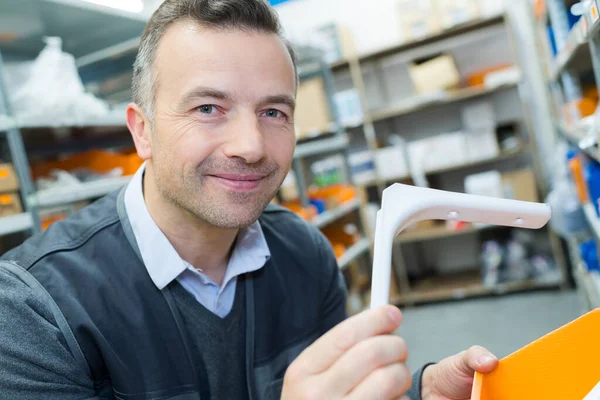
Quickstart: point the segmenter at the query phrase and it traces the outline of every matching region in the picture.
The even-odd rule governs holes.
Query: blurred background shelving
[[[598,159],[595,108],[597,103],[595,46],[598,22],[593,13],[596,2],[585,4],[584,18],[578,19],[565,14],[574,1],[418,0],[387,0],[374,3],[347,0],[343,8],[333,0],[297,0],[280,2],[276,8],[287,35],[298,51],[300,80],[295,118],[297,143],[292,169],[274,201],[289,208],[327,235],[349,286],[349,310],[356,313],[367,305],[375,215],[383,188],[397,182],[455,191],[544,202],[556,187],[556,152],[568,144],[590,160]],[[5,189],[0,182],[0,209],[12,214],[0,219],[0,234],[12,237],[1,244],[8,248],[17,244],[27,235],[44,229],[101,196],[124,186],[141,163],[125,124],[124,109],[131,96],[132,65],[145,22],[160,0],[123,1],[140,8],[132,12],[79,0],[5,0],[0,2],[0,71],[5,106],[0,108],[0,131],[11,132],[1,154],[19,184]],[[395,238],[392,299],[398,306],[568,287],[582,279],[582,262],[573,263],[572,244],[560,228],[524,233],[516,229],[431,222],[416,225]],[[65,105],[51,95],[35,108],[27,106],[26,96],[20,96],[35,64],[52,45],[71,56],[80,100]],[[44,82],[38,90],[52,95],[52,82]],[[578,235],[579,246],[593,236]],[[62,42],[44,41],[44,37],[60,38]],[[566,155],[559,160],[566,172]]]

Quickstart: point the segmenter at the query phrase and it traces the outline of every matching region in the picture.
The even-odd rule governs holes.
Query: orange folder
[[[501,360],[497,369],[488,375],[475,374],[473,389],[471,400],[583,400],[600,381],[600,309],[596,309],[568,324],[548,334]]]

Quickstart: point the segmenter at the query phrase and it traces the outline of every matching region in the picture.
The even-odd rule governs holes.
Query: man
[[[0,397],[8,399],[309,399],[397,399],[406,394],[412,399],[469,399],[474,370],[490,373],[498,362],[488,351],[477,347],[416,372],[412,380],[405,363],[408,351],[402,339],[392,334],[401,324],[401,311],[388,305],[345,320],[345,290],[332,250],[321,233],[282,208],[267,207],[290,168],[295,144],[293,117],[297,83],[293,53],[282,38],[276,14],[261,0],[167,0],[152,16],[145,31],[134,68],[133,91],[134,103],[127,109],[127,122],[138,152],[146,162],[125,189],[104,198],[5,255],[0,270]]]

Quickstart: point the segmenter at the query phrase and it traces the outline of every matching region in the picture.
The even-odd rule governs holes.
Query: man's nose
[[[242,158],[246,163],[251,164],[258,162],[266,156],[266,151],[264,134],[261,130],[260,123],[258,117],[252,113],[246,113],[238,115],[231,127],[232,131],[224,148],[225,155],[230,158]]]

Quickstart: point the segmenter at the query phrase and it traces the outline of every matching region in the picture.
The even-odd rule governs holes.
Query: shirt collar
[[[182,259],[152,218],[145,203],[143,192],[143,178],[146,162],[138,170],[126,188],[124,199],[126,211],[144,263],[149,274],[156,287],[161,290],[178,277],[190,265]],[[270,251],[259,222],[257,221],[247,228],[240,230],[226,272],[223,285],[236,276],[262,268],[270,256]],[[194,266],[201,269],[203,266]]]

